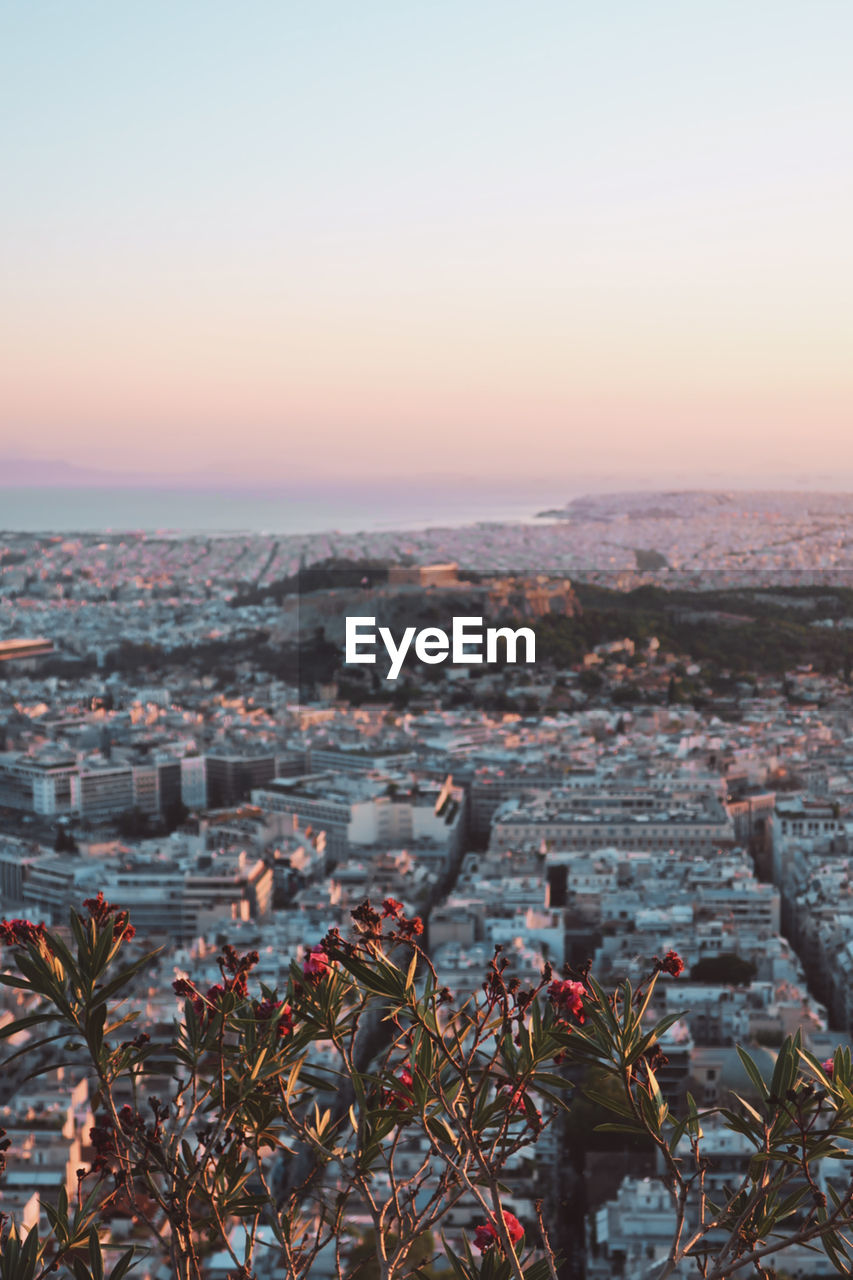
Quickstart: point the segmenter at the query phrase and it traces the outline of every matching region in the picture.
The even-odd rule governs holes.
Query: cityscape
[[[0,5],[0,258],[0,1280],[818,1280],[853,1273],[853,454],[851,5],[843,0],[588,5],[469,0],[448,4],[184,0],[8,2]]]
[[[736,1045],[769,1072],[784,1037],[799,1031],[805,1049],[822,1062],[851,1042],[853,940],[853,563],[848,498],[828,494],[697,492],[591,496],[533,523],[305,537],[162,533],[3,534],[0,552],[0,902],[3,914],[66,931],[69,912],[100,892],[130,914],[134,955],[160,947],[129,992],[142,1012],[135,1029],[155,1038],[181,1014],[175,982],[216,983],[218,947],[258,951],[257,977],[272,991],[365,901],[391,901],[424,923],[424,946],[441,985],[473,993],[498,946],[520,982],[590,961],[599,981],[640,981],[653,956],[676,952],[687,971],[657,994],[647,1016],[671,1017],[657,1078],[669,1106],[720,1107],[731,1090],[751,1097]],[[537,1200],[562,1224],[564,1276],[652,1276],[667,1255],[673,1216],[652,1151],[595,1130],[580,1094],[565,1116],[512,1162],[505,1205],[521,1221],[534,1221]],[[17,1030],[0,1088],[0,1124],[9,1137],[2,1209],[28,1227],[43,1219],[45,1188],[76,1194],[76,1170],[89,1159],[94,1100],[86,1076],[56,1064],[57,1049]],[[472,612],[532,628],[538,641],[536,663],[408,665],[399,681],[345,659],[344,622],[353,611],[424,623]],[[707,1158],[729,1172],[747,1167],[751,1146],[706,1120]],[[831,1275],[803,1244],[782,1252],[779,1275]],[[0,1029],[37,1006],[13,987],[3,989]],[[475,1207],[462,1200],[450,1214],[449,1231],[468,1229]],[[204,1279],[230,1275],[230,1260],[214,1253],[204,1262]],[[131,1218],[112,1220],[116,1248],[135,1239]],[[313,1261],[311,1275],[335,1276],[335,1258],[328,1250]],[[272,1251],[256,1265],[258,1277],[284,1277]],[[825,1188],[840,1176],[823,1160],[817,1174]],[[153,1256],[144,1275],[166,1275]]]

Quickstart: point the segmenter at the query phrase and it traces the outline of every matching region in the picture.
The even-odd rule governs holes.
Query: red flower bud
[[[669,974],[674,977],[678,977],[683,971],[685,967],[684,963],[680,956],[673,950],[668,950],[662,960],[657,960],[658,970]]]
[[[131,940],[135,935],[135,927],[129,924],[129,914],[105,900],[103,892],[99,891],[96,897],[84,900],[82,904],[89,913],[90,917],[96,924],[103,926],[112,914],[114,916],[113,925],[113,932],[116,939]]]
[[[0,921],[0,942],[12,946],[24,946],[36,943],[45,936],[45,927],[43,923],[36,925],[29,921],[21,919],[5,920]]]

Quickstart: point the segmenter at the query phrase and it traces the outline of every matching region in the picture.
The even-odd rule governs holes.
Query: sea
[[[248,532],[277,535],[417,529],[440,526],[455,527],[483,522],[532,522],[543,509],[562,505],[573,495],[544,493],[541,499],[481,493],[470,495],[455,489],[446,493],[370,492],[355,488],[348,492],[300,494],[223,490],[120,488],[0,487],[0,532],[55,533],[153,532],[182,534]]]

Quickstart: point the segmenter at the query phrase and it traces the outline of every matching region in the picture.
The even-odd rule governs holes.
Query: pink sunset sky
[[[4,237],[0,334],[0,458],[64,459],[77,465],[184,476],[200,466],[236,480],[364,482],[425,471],[504,484],[611,474],[701,482],[708,473],[757,486],[819,472],[853,486],[853,250],[853,92],[848,68],[853,12],[847,3],[614,4],[598,8],[563,3],[362,4],[153,3],[8,4],[0,15]]]

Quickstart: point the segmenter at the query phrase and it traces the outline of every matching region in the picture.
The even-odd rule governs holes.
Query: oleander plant
[[[842,1275],[852,1270],[853,1183],[838,1176],[853,1152],[853,1071],[847,1050],[822,1063],[804,1051],[797,1036],[784,1041],[769,1082],[744,1050],[739,1050],[752,1101],[733,1095],[729,1106],[701,1111],[688,1093],[683,1116],[674,1115],[659,1084],[663,1037],[679,1015],[653,1019],[655,984],[677,979],[684,965],[673,951],[651,961],[645,981],[606,992],[586,968],[556,976],[546,964],[534,986],[521,984],[498,947],[479,990],[455,994],[442,986],[422,942],[423,924],[393,899],[357,908],[347,937],[335,929],[292,964],[285,991],[271,989],[255,978],[258,956],[224,945],[218,958],[221,980],[208,989],[183,976],[173,986],[183,1008],[167,1043],[140,1030],[130,993],[156,952],[127,960],[133,929],[127,914],[98,895],[72,914],[66,938],[27,920],[0,921],[5,985],[21,990],[28,1012],[0,1029],[7,1042],[24,1030],[30,1038],[4,1061],[48,1047],[90,1077],[94,1118],[85,1166],[78,1169],[76,1193],[43,1205],[48,1231],[26,1230],[7,1215],[0,1226],[0,1280],[37,1280],[55,1274],[81,1280],[117,1280],[135,1273],[204,1280],[215,1258],[232,1280],[307,1280],[313,1273],[345,1280],[559,1280],[567,1272],[553,1246],[548,1203],[537,1200],[527,1222],[509,1210],[514,1172],[569,1107],[573,1088],[582,1088],[613,1117],[602,1127],[639,1136],[653,1149],[672,1204],[672,1248],[646,1274],[649,1280],[675,1276],[774,1276],[773,1257],[793,1242],[821,1249]],[[703,1127],[712,1115],[749,1147],[745,1173],[720,1192],[703,1149]],[[830,1179],[819,1176],[824,1160],[836,1171]],[[0,1167],[10,1145],[0,1132]]]

